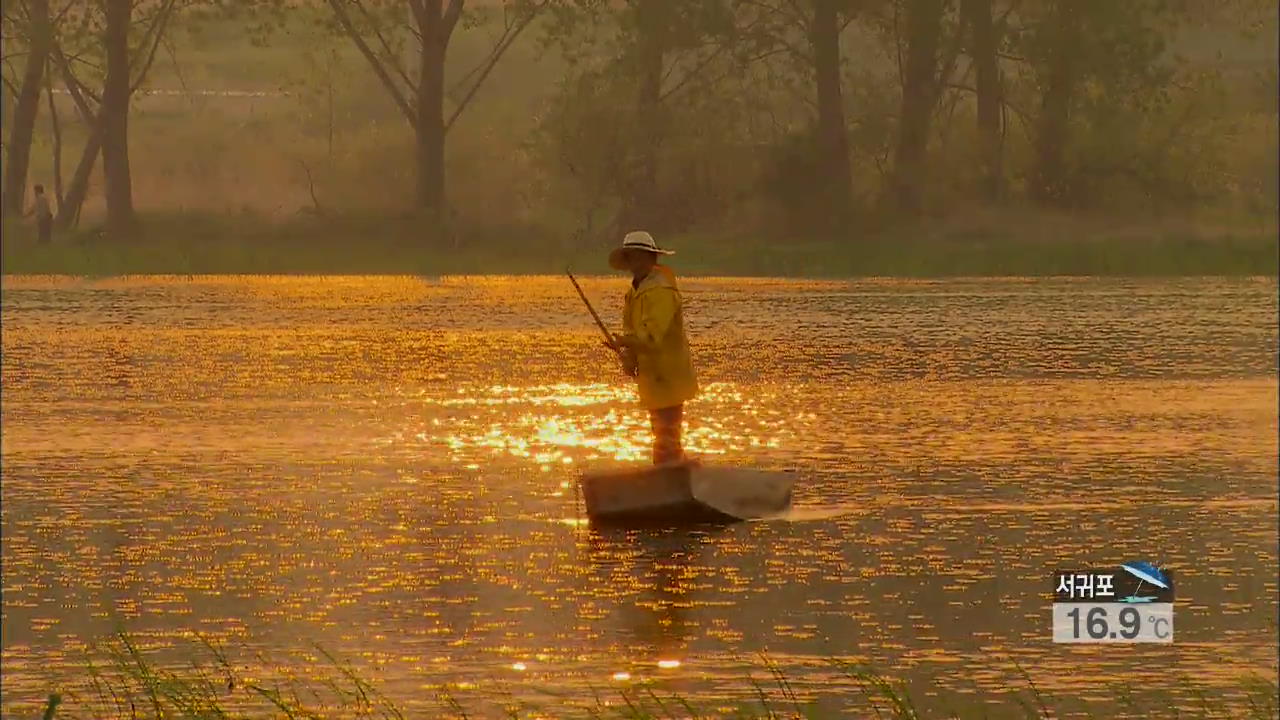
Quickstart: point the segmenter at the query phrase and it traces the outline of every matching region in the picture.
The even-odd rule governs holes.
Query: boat
[[[583,473],[579,481],[590,523],[603,525],[727,523],[778,516],[789,510],[795,477],[794,472],[727,467],[706,466],[697,462]]]

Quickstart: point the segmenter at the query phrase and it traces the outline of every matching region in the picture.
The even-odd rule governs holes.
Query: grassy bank
[[[430,705],[427,711],[402,708],[350,665],[317,646],[306,652],[304,661],[281,664],[245,648],[233,655],[225,646],[202,639],[183,640],[175,650],[186,657],[176,666],[163,665],[132,637],[122,634],[94,647],[86,658],[80,686],[49,695],[43,706],[9,707],[7,711],[24,717],[65,718],[302,718],[355,717],[395,719],[410,717],[580,717],[643,720],[665,718],[800,718],[869,717],[917,720],[936,717],[1049,719],[1066,716],[1114,717],[1175,716],[1182,718],[1234,718],[1252,720],[1277,717],[1275,678],[1241,677],[1235,686],[1201,686],[1188,678],[1136,694],[1127,684],[1096,688],[1091,702],[1057,697],[1038,688],[1027,673],[1018,668],[1018,687],[962,694],[931,686],[913,690],[898,680],[863,666],[830,659],[830,676],[839,680],[839,710],[830,710],[833,684],[807,685],[762,656],[743,673],[736,694],[749,699],[741,701],[674,691],[658,678],[615,676],[606,686],[577,690],[545,688],[522,682],[517,693],[501,678],[477,685],[425,677],[415,705]],[[523,664],[511,671],[523,677]]]
[[[1062,217],[1003,215],[901,225],[876,232],[836,238],[765,238],[759,235],[709,233],[660,238],[663,243],[680,251],[673,262],[681,273],[704,275],[831,277],[888,276],[904,277],[1097,275],[1106,276],[1277,275],[1278,239],[1274,222],[1207,225],[1187,222],[1135,223]],[[605,244],[572,243],[566,235],[538,228],[470,226],[448,234],[422,231],[427,223],[411,217],[366,216],[298,217],[287,221],[271,221],[252,215],[186,215],[148,216],[138,239],[111,241],[92,229],[59,235],[48,246],[36,243],[28,226],[6,226],[0,260],[4,274],[60,274],[101,276],[127,274],[531,274],[560,272],[568,264],[584,273],[605,272]]]

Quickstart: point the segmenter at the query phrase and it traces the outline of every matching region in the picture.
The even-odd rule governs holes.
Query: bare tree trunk
[[[445,181],[445,138],[447,130],[444,118],[444,103],[445,95],[444,74],[447,50],[451,34],[462,8],[463,0],[449,0],[447,9],[443,0],[422,0],[421,5],[413,10],[418,18],[421,50],[414,108],[411,120],[415,130],[417,154],[417,188],[420,207],[435,215],[442,223],[448,214]]]
[[[331,50],[328,56],[326,69],[327,103],[327,158],[329,165],[329,170],[332,171],[333,157],[334,127],[334,80],[333,75],[336,53]]]
[[[1080,31],[1079,18],[1071,0],[1056,0],[1054,7],[1050,59],[1035,143],[1036,167],[1033,178],[1032,195],[1040,203],[1050,205],[1062,204],[1069,191],[1063,152],[1069,142],[1069,115],[1077,81],[1076,56]]]
[[[42,87],[42,78],[47,62],[51,41],[48,0],[25,0],[30,23],[30,45],[22,81],[18,94],[6,150],[8,154],[3,186],[3,199],[0,203],[0,211],[5,217],[22,216],[32,140]]]
[[[441,20],[442,0],[425,0],[426,19],[422,27],[422,44],[416,102],[416,133],[418,160],[418,193],[421,207],[443,217],[445,201],[444,148],[444,66],[447,40]]]
[[[62,54],[60,49],[56,49],[55,56],[61,69],[64,83],[76,106],[82,120],[90,132],[64,199],[60,202],[55,224],[59,229],[66,230],[78,223],[81,208],[88,192],[91,175],[100,152],[104,129],[103,121],[100,114],[95,116],[87,100],[66,59]]]
[[[45,78],[46,88],[53,140],[52,157],[54,188],[54,194],[59,212],[64,202],[64,190],[61,164],[62,154],[62,139],[60,125],[56,107],[53,96],[52,79],[52,67],[46,70]]]
[[[999,202],[1004,195],[1002,105],[1002,86],[997,59],[998,38],[992,20],[992,0],[962,0],[962,11],[969,27],[971,40],[970,54],[975,65],[977,98],[977,128],[979,137],[983,194],[988,202]]]
[[[339,31],[351,41],[372,70],[375,77],[414,130],[416,147],[413,163],[417,176],[414,198],[415,204],[444,220],[450,216],[446,191],[445,142],[447,134],[511,44],[542,10],[552,3],[543,1],[529,6],[514,24],[510,24],[483,64],[469,88],[446,119],[443,112],[446,92],[444,81],[446,57],[451,37],[462,15],[465,0],[408,0],[399,4],[408,17],[387,21],[359,22],[350,10],[358,11],[364,20],[369,20],[368,7],[349,0],[325,0]],[[400,36],[403,31],[409,31],[421,41],[417,70],[404,67],[400,53],[392,50],[387,38],[391,35]],[[330,153],[335,129],[330,122]],[[330,105],[334,101],[330,87]]]
[[[637,19],[637,54],[636,58],[638,74],[637,116],[639,127],[638,168],[634,182],[628,221],[632,229],[640,227],[656,227],[662,222],[658,184],[658,158],[662,135],[661,94],[663,75],[665,18],[664,0],[640,0],[636,5]]]
[[[106,25],[104,38],[107,68],[102,99],[101,113],[104,127],[102,150],[107,212],[107,229],[109,234],[116,237],[129,234],[135,228],[136,220],[132,199],[128,144],[128,122],[131,87],[128,38],[132,6],[131,0],[106,0]]]
[[[104,122],[100,120],[92,124],[90,133],[67,190],[65,201],[60,204],[55,222],[56,226],[63,230],[71,228],[78,219],[81,207],[87,196],[92,172],[101,149],[105,126]]]
[[[912,214],[919,211],[926,174],[925,160],[931,120],[936,95],[938,46],[944,0],[907,0],[907,39],[908,49],[902,94],[898,142],[895,155],[894,188],[899,209]]]
[[[849,148],[846,130],[841,82],[838,0],[814,0],[814,17],[810,30],[810,41],[813,48],[818,112],[818,136],[819,162],[826,165],[825,178],[831,202],[830,209],[837,209],[848,203],[851,187]]]
[[[444,161],[445,134],[443,120],[444,85],[443,74],[443,48],[424,47],[421,69],[421,80],[418,86],[416,136],[418,164],[418,194],[421,207],[431,212],[442,213],[445,206],[445,184]]]

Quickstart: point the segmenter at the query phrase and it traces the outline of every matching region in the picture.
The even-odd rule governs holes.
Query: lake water
[[[833,667],[832,659],[864,664],[909,687],[924,707],[985,703],[995,713],[1031,682],[1064,710],[1123,716],[1111,693],[1121,685],[1139,696],[1188,682],[1230,692],[1248,672],[1274,677],[1277,661],[1277,284],[1275,279],[831,281],[684,279],[687,318],[703,394],[687,407],[687,448],[710,462],[800,470],[794,513],[786,519],[701,530],[600,532],[578,523],[577,471],[648,458],[648,425],[566,278],[150,277],[99,279],[5,277],[3,287],[3,705],[7,715],[37,705],[46,692],[84,682],[84,647],[124,627],[163,663],[181,663],[196,632],[306,675],[314,643],[350,662],[403,708],[430,716],[445,692],[483,718],[508,698],[585,697],[648,681],[698,702],[729,705],[757,697],[749,675],[777,694],[765,660],[783,671],[793,694],[833,713],[869,711],[856,682]],[[1174,645],[1064,646],[1050,642],[1051,572],[1143,559],[1174,569],[1178,595]],[[582,283],[605,318],[619,317],[624,279],[587,277]]]

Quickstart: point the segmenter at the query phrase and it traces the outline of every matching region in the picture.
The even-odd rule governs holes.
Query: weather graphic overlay
[[[1145,561],[1124,563],[1116,568],[1076,571],[1059,570],[1054,573],[1053,626],[1054,643],[1173,643],[1174,584],[1172,572]]]

